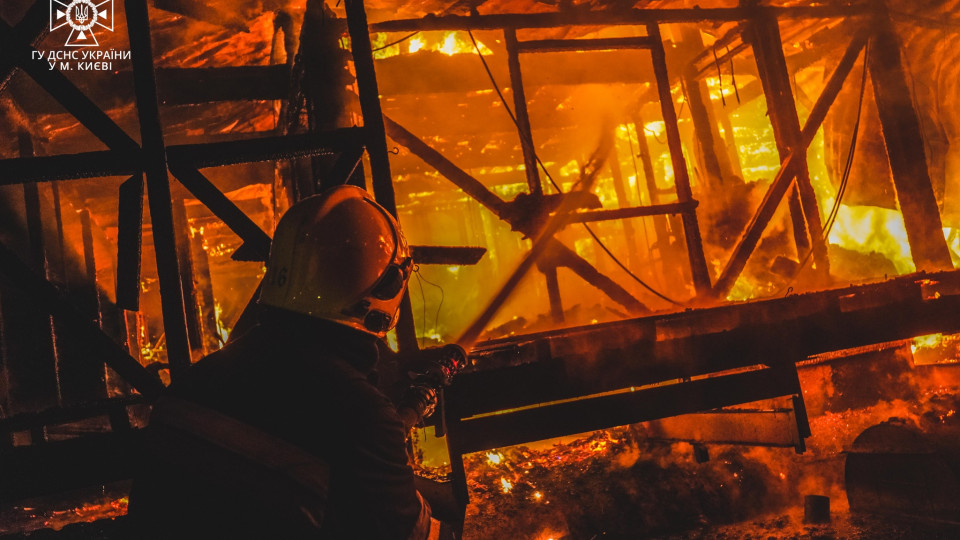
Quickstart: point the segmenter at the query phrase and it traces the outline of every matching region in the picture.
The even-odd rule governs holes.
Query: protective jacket
[[[405,432],[394,405],[368,379],[379,355],[375,337],[337,324],[274,309],[246,334],[192,367],[185,380],[172,385],[153,411],[147,453],[131,493],[130,516],[145,538],[265,538],[408,539],[429,528],[429,509],[416,492],[405,449]]]

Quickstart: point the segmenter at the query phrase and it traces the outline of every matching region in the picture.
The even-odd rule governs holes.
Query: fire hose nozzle
[[[439,347],[429,348],[421,351],[417,359],[408,366],[407,371],[411,384],[404,393],[401,399],[401,406],[416,411],[420,418],[425,418],[432,415],[438,403],[438,395],[443,388],[451,384],[455,376],[467,365],[467,355],[463,347],[455,344],[449,344]]]

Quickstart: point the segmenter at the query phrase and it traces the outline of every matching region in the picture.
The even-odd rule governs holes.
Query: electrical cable
[[[418,283],[420,289],[422,305],[422,309],[423,329],[421,333],[420,344],[421,350],[424,346],[424,341],[426,333],[427,322],[426,315],[426,304],[424,290],[419,273],[415,273]]]
[[[731,83],[733,87],[735,95],[738,105],[741,104],[741,101],[736,81],[733,60],[733,56],[730,56],[729,63],[731,74]],[[729,46],[728,45],[725,50],[729,56],[730,52]]]
[[[829,235],[839,213],[840,204],[849,182],[849,178],[852,171],[852,167],[860,125],[867,75],[867,64],[869,52],[869,42],[865,48],[858,106],[853,129],[851,135],[851,139],[840,183],[837,192],[837,196],[825,223],[822,240],[825,244],[829,240]],[[810,249],[799,265],[794,275],[774,296],[780,296],[783,292],[792,290],[791,285],[799,274],[809,261],[814,249]]]
[[[634,184],[635,186],[639,204],[643,204],[642,192],[640,188],[640,173],[636,158],[639,153],[639,148],[635,153],[633,146],[633,142],[628,123],[627,128],[627,133],[628,147],[630,151],[633,166],[635,173],[635,180]],[[638,147],[639,145],[639,139],[638,141]]]
[[[723,89],[722,73],[719,60],[716,52],[716,48],[715,44],[711,48],[716,67],[718,74],[718,83],[722,106],[725,107],[726,105]]]
[[[395,41],[380,47],[372,49],[371,53],[372,52],[377,52],[399,44],[411,38],[421,31],[415,31]]]
[[[685,305],[668,297],[656,290],[628,269],[604,244],[586,223],[581,223],[605,253],[636,282],[658,297],[678,306]],[[490,81],[508,114],[520,133],[521,137],[527,136],[520,128],[515,115],[507,103],[485,59],[480,51],[479,47],[471,31],[467,30],[468,34],[481,61]],[[533,151],[535,160],[553,186],[560,195],[564,193],[537,154],[532,140],[527,137],[524,142],[528,144]]]
[[[440,290],[441,298],[439,302],[435,316],[435,322],[434,327],[439,333],[439,317],[445,298],[445,292],[443,288],[439,285],[429,280],[423,276],[419,268],[419,265],[417,265],[414,270],[414,271],[422,281]]]

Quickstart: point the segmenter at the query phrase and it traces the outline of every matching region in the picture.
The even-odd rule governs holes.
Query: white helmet
[[[335,322],[381,337],[396,324],[398,310],[413,266],[408,247],[393,216],[373,200],[368,192],[358,187],[342,185],[296,203],[281,218],[275,231],[259,303]]]

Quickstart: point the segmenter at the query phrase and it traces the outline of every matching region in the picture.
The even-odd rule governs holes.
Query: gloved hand
[[[420,419],[428,417],[433,414],[437,403],[437,389],[430,386],[419,384],[414,384],[407,388],[401,398],[400,408],[404,409],[408,409],[416,414],[416,418],[413,424],[418,423]]]
[[[402,394],[398,405],[405,422],[413,425],[433,414],[437,404],[437,398],[439,390],[451,384],[455,375],[461,371],[467,362],[467,356],[465,350],[458,345],[452,344],[428,349],[423,350],[417,359],[409,365],[408,374],[411,384]]]

